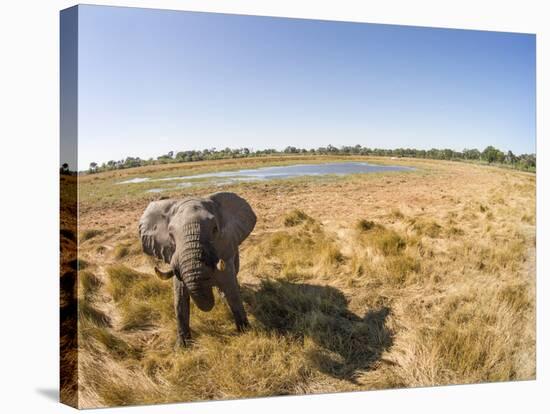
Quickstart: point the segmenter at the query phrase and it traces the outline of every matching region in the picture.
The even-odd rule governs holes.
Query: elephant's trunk
[[[200,240],[200,227],[199,223],[192,223],[184,226],[183,239],[179,245],[175,255],[176,263],[174,263],[176,274],[182,280],[189,291],[191,297],[199,309],[203,311],[208,311],[212,309],[214,305],[212,271],[206,263],[210,261]]]

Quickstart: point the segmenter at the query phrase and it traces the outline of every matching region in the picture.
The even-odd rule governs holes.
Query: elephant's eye
[[[214,235],[216,235],[218,232],[218,227],[219,226],[215,225],[213,226],[213,230],[212,230]]]

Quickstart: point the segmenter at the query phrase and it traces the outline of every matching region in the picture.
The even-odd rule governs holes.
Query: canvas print
[[[80,408],[266,397],[535,379],[535,258],[536,226],[535,34],[513,33],[86,5],[61,10],[60,299],[61,402]]]

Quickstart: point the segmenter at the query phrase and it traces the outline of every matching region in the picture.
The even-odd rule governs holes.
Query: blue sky
[[[307,147],[353,145],[386,148],[407,147],[424,148],[483,148],[490,144],[516,153],[535,152],[535,35],[292,19],[95,6],[79,6],[79,169],[85,169],[91,161],[103,162],[128,156],[155,157],[171,150],[236,147],[262,148]]]

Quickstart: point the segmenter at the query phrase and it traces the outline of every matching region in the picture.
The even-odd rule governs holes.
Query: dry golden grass
[[[119,260],[125,257],[140,254],[142,253],[141,249],[141,245],[139,241],[135,241],[131,243],[122,243],[117,245],[113,250],[113,255],[115,259]]]
[[[250,248],[251,270],[252,274],[260,278],[269,275],[277,275],[290,280],[303,280],[316,277],[327,277],[333,275],[343,261],[343,257],[335,240],[324,232],[321,224],[308,216],[300,224],[292,224],[293,229],[276,231],[267,236]],[[288,226],[288,215],[283,222]]]
[[[175,324],[171,283],[154,278],[150,259],[134,250],[138,244],[136,224],[149,199],[145,197],[114,203],[111,208],[88,193],[83,199],[80,222],[84,229],[106,229],[82,245],[79,276],[79,405],[85,407],[234,398],[528,379],[535,378],[535,184],[534,175],[471,165],[430,161],[394,160],[420,169],[416,172],[379,174],[313,181],[302,180],[241,184],[227,189],[238,192],[250,202],[259,217],[257,227],[241,249],[241,290],[252,327],[245,334],[236,333],[229,309],[217,293],[214,310],[205,314],[192,305],[191,320],[193,343],[186,349],[174,350]],[[210,193],[214,188],[185,189],[176,196]],[[110,191],[99,187],[111,182],[99,176],[89,191]]]
[[[89,229],[85,230],[81,233],[80,240],[82,242],[84,242],[93,238],[103,233],[103,231],[98,229]]]
[[[298,209],[295,209],[290,212],[284,217],[284,225],[287,227],[292,227],[302,223],[312,223],[314,220],[303,211]]]

